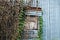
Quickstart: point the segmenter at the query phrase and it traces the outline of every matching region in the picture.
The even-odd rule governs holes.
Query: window
[[[29,28],[32,29],[37,29],[37,24],[34,22],[30,22]]]

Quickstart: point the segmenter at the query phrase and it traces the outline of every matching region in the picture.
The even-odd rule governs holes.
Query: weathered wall
[[[44,40],[60,40],[60,0],[39,0],[40,3],[39,6],[42,7],[43,11],[43,16],[44,24],[43,27],[44,25],[43,31],[44,29],[43,37],[44,35]]]
[[[4,0],[0,0],[0,40],[16,40],[17,33],[16,29],[17,31],[18,25],[18,20],[19,8],[20,4],[19,6],[19,1],[15,0],[17,1],[12,1],[6,0],[8,1]]]

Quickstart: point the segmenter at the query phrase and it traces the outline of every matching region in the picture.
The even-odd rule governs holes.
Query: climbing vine
[[[20,13],[19,13],[19,27],[17,31],[18,31],[18,37],[17,40],[22,40],[23,30],[24,29],[24,23],[25,23],[25,11],[24,8],[21,6],[21,8],[20,8]],[[23,3],[23,2],[22,2]],[[23,4],[22,5],[23,5]]]
[[[20,40],[22,37],[22,35],[24,27],[25,15],[24,10],[22,9],[19,15],[19,27],[18,31],[19,33],[18,40]]]
[[[38,32],[39,40],[42,40],[42,35],[43,37],[42,33],[43,35],[43,20],[42,16],[39,16],[39,31]]]

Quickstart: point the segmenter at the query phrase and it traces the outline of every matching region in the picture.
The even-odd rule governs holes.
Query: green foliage
[[[22,7],[19,15],[19,27],[18,32],[19,34],[17,40],[21,40],[24,27],[25,17],[25,12],[23,8]]]
[[[39,40],[42,40],[43,28],[43,19],[41,15],[39,18],[39,31],[38,32]]]
[[[20,7],[19,19],[19,27],[17,31],[18,32],[18,36],[17,40],[21,40],[22,39],[22,35],[24,34],[22,34],[24,29],[25,17],[25,11],[23,7],[23,0],[21,0],[21,7],[20,5],[21,9]]]

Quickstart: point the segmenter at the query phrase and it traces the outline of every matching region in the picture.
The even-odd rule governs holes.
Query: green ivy
[[[22,8],[19,15],[19,27],[18,32],[19,34],[17,40],[21,40],[24,27],[25,17],[25,13],[24,8]]]
[[[21,5],[22,4],[20,9],[19,18],[19,26],[18,31],[17,29],[18,35],[17,40],[22,40],[22,35],[24,34],[22,34],[24,30],[25,18],[25,11],[23,7],[22,8],[23,2],[23,0],[21,1]]]
[[[39,31],[38,32],[39,40],[42,40],[43,28],[43,19],[41,15],[39,18]]]

